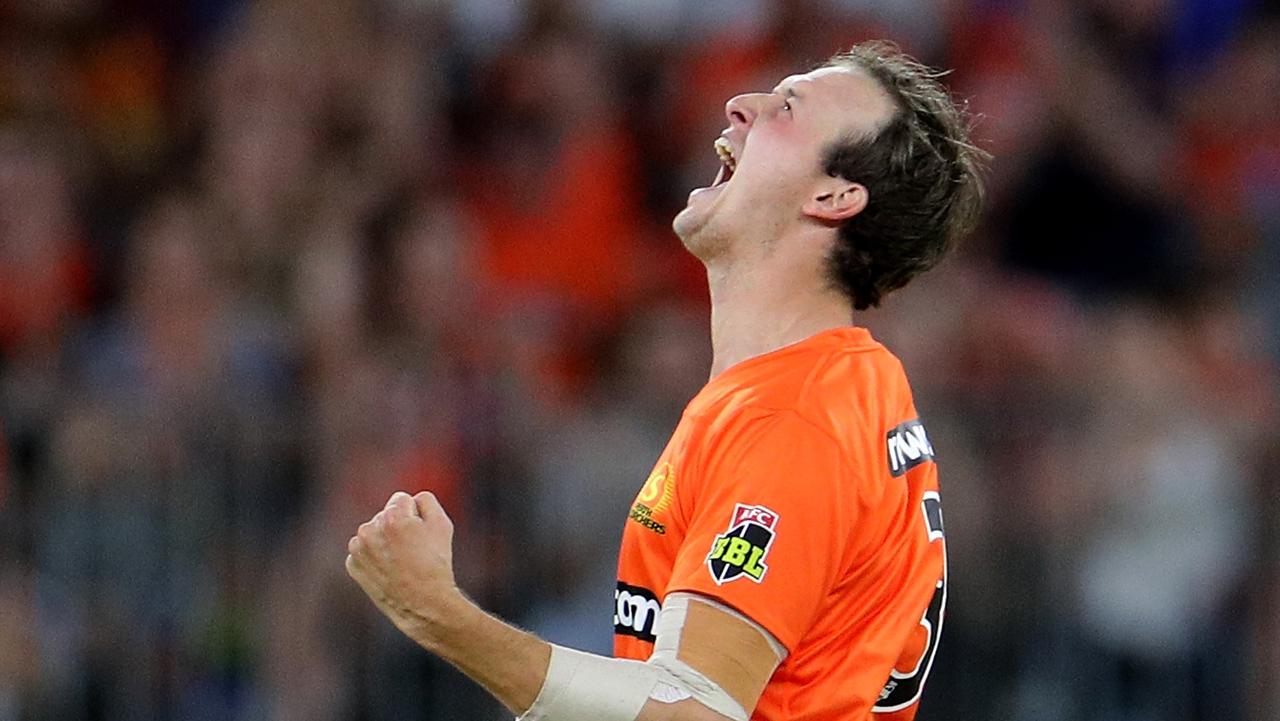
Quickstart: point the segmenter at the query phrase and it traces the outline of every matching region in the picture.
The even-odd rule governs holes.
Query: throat
[[[843,296],[816,281],[801,285],[765,272],[745,272],[744,268],[716,267],[708,264],[708,277],[711,301],[712,378],[744,361],[800,342],[824,331],[851,326],[853,318],[849,303]]]

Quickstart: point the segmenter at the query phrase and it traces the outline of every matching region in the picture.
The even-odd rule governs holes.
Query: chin
[[[704,222],[706,218],[699,218],[697,210],[687,206],[674,217],[672,224],[672,228],[676,235],[687,245],[689,238],[695,235],[698,229]]]
[[[710,218],[703,208],[687,207],[677,214],[672,223],[673,230],[686,249],[701,260],[706,261],[713,253],[716,244],[713,240],[715,234],[710,231],[709,224]]]
[[[688,204],[672,220],[672,228],[687,250],[705,263],[721,255],[728,249],[731,240],[739,231],[736,223],[731,222],[737,213],[721,194],[722,188],[697,189],[691,194]]]

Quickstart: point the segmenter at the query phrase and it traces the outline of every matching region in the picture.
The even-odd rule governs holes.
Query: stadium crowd
[[[764,89],[859,39],[889,36],[930,64],[955,69],[948,82],[981,118],[975,135],[992,154],[989,213],[980,231],[944,265],[860,320],[904,360],[940,459],[952,579],[944,638],[920,720],[1213,721],[1280,719],[1280,108],[1280,11],[1263,0],[716,0],[324,0],[13,0],[0,13],[0,721],[487,720],[505,717],[476,687],[401,637],[363,598],[342,569],[347,537],[396,489],[436,491],[456,521],[459,582],[483,605],[561,643],[608,652],[617,545],[627,507],[709,364],[704,276],[668,229],[688,190],[713,178],[723,101],[742,90]]]

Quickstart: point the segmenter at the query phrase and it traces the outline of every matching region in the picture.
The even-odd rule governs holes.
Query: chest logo
[[[674,492],[675,478],[673,469],[670,463],[664,462],[658,465],[650,475],[637,497],[628,515],[631,520],[652,531],[661,535],[666,533],[666,525],[655,517],[665,513],[674,500]]]
[[[706,560],[714,581],[719,585],[744,576],[758,583],[762,581],[769,568],[765,562],[776,533],[778,514],[765,506],[736,504],[729,529],[716,537]]]

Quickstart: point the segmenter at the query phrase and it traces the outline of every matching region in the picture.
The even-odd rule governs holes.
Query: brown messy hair
[[[864,185],[869,195],[864,210],[840,225],[837,240],[826,262],[831,282],[845,293],[857,310],[878,306],[884,296],[938,263],[956,241],[974,227],[982,204],[983,190],[980,174],[988,155],[969,141],[971,119],[962,105],[958,105],[938,80],[946,73],[933,70],[903,53],[892,43],[877,41],[858,45],[829,59],[822,67],[852,68],[869,74],[886,91],[897,109],[893,117],[873,134],[852,134],[832,144],[823,155],[825,173]]]

